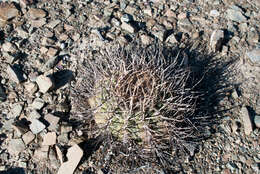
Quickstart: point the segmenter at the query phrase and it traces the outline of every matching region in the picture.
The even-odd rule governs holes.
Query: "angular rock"
[[[43,99],[39,98],[36,98],[33,102],[31,106],[33,109],[39,110],[43,107],[45,103]]]
[[[214,30],[211,36],[210,41],[210,45],[213,51],[215,51],[215,52],[220,50],[222,46],[222,44],[224,37],[224,31],[222,30]]]
[[[57,20],[52,21],[46,25],[48,28],[54,29],[61,21],[57,19]]]
[[[30,131],[29,131],[22,136],[23,141],[25,144],[26,145],[30,144],[35,138],[35,135]]]
[[[38,28],[44,26],[47,22],[45,18],[40,18],[42,19],[35,20],[31,20],[30,23],[32,27]]]
[[[10,42],[6,42],[2,45],[2,49],[4,52],[8,52],[13,53],[18,51],[18,47],[14,44]]]
[[[22,28],[23,27],[18,27],[16,30],[18,34],[18,36],[19,36],[24,39],[28,38],[29,37],[29,33]]]
[[[25,85],[24,86],[26,90],[27,91],[31,94],[34,94],[38,89],[37,85],[35,83],[31,82],[27,82],[23,84]]]
[[[243,15],[241,11],[232,9],[228,9],[226,12],[227,17],[226,15],[226,17],[231,20],[239,23],[244,22],[248,21],[247,20],[247,18]]]
[[[60,119],[60,118],[55,116],[51,114],[48,114],[44,116],[44,119],[49,123],[48,130],[53,131],[57,129],[58,127],[58,123]]]
[[[152,38],[150,36],[144,35],[139,36],[141,37],[141,40],[144,45],[148,45],[151,44],[152,40]]]
[[[6,21],[11,19],[17,16],[18,16],[19,12],[15,6],[13,5],[15,4],[12,4],[0,2],[0,20],[2,20]]]
[[[52,79],[49,77],[43,76],[45,75],[41,75],[37,77],[36,82],[37,83],[39,87],[39,91],[43,93],[45,93],[49,91],[54,85]]]
[[[6,70],[11,80],[12,80],[17,83],[19,83],[27,79],[26,75],[24,75],[22,71],[16,67],[14,66],[10,67],[12,66],[8,65],[7,70]]]
[[[48,133],[44,135],[42,145],[48,145],[48,146],[56,144],[56,139],[57,137],[55,132],[48,132]]]
[[[25,145],[22,140],[23,139],[18,138],[20,139],[11,139],[8,146],[8,151],[10,154],[15,156],[16,155],[17,155],[25,149]]]
[[[15,104],[14,104],[12,108],[10,113],[10,117],[15,118],[19,116],[20,116],[21,112],[22,112],[23,106],[21,104],[17,103]]]
[[[35,110],[33,110],[29,113],[28,118],[30,120],[34,119],[38,119],[42,116]]]
[[[73,173],[81,159],[83,155],[83,151],[77,144],[68,149],[67,156],[66,154],[68,161],[63,163],[62,163],[61,167],[59,169],[57,174],[65,174],[63,173],[69,174],[73,174]]]
[[[32,119],[31,122],[30,126],[29,126],[31,131],[32,131],[33,134],[37,134],[44,130],[46,126],[41,122],[37,119]]]
[[[260,115],[256,115],[254,119],[254,124],[255,122],[256,127],[260,128]]]
[[[248,57],[251,62],[256,64],[260,64],[260,48],[256,48],[258,49],[255,49],[246,53],[245,55]]]
[[[246,135],[251,135],[249,134],[253,131],[253,127],[250,117],[248,110],[246,107],[242,107],[240,113],[241,111],[241,115],[244,126],[244,130]]]
[[[175,36],[176,35],[172,34],[171,35],[167,37],[166,42],[173,44],[179,43],[178,42],[178,41]]]
[[[135,32],[135,28],[131,25],[125,22],[124,21],[121,25],[121,28],[126,31],[130,33],[134,33]]]
[[[58,52],[59,51],[55,48],[50,47],[47,52],[47,56],[52,57],[54,57]]]
[[[35,150],[34,155],[33,157],[38,160],[47,160],[48,158],[48,156],[49,146],[43,146]]]
[[[33,19],[37,19],[46,17],[47,13],[42,9],[32,8],[30,8],[28,12],[31,18]]]

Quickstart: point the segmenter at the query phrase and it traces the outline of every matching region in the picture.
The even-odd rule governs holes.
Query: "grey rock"
[[[176,35],[172,34],[168,37],[167,36],[166,42],[173,44],[178,43],[178,41],[175,36]]]
[[[39,110],[43,107],[45,103],[43,99],[39,98],[36,98],[33,102],[31,106],[32,106],[33,109],[35,109]]]
[[[223,40],[224,38],[224,31],[222,30],[214,30],[211,36],[210,41],[210,45],[214,52],[215,51],[219,51],[221,49]]]
[[[254,119],[254,124],[255,122],[256,127],[260,128],[260,115],[256,115]]]
[[[65,144],[67,144],[69,141],[68,134],[67,133],[63,133],[59,135],[57,139],[58,141],[58,143]]]
[[[227,18],[231,20],[239,23],[244,22],[248,21],[247,20],[247,18],[243,15],[241,11],[232,9],[228,9],[226,12],[227,14]]]
[[[135,31],[135,29],[132,25],[125,22],[123,22],[121,26],[122,29],[130,33],[134,33]]]
[[[210,16],[217,17],[221,14],[216,10],[211,10],[210,12]]]
[[[23,106],[21,104],[17,103],[15,104],[14,104],[12,108],[9,116],[13,118],[20,116],[21,112],[22,112]]]
[[[12,155],[17,155],[25,149],[25,145],[22,140],[23,139],[18,138],[20,139],[11,139],[8,146],[8,152]]]
[[[27,145],[31,143],[35,138],[35,135],[30,131],[29,131],[22,136],[23,142]]]
[[[28,118],[28,119],[32,120],[33,119],[38,119],[42,116],[35,110],[33,110],[29,113]]]
[[[242,107],[240,113],[241,111],[241,116],[243,121],[244,129],[246,135],[251,135],[249,134],[253,131],[253,127],[250,117],[248,110],[246,107]]]
[[[121,23],[118,19],[114,18],[112,18],[111,23],[115,25],[116,26],[120,26],[121,24]]]
[[[122,14],[121,21],[122,22],[128,23],[132,21],[133,21],[133,16],[129,14],[124,14],[123,16]]]
[[[58,62],[58,57],[56,56],[54,57],[49,58],[47,62],[44,64],[43,69],[45,71],[52,69]]]
[[[8,65],[7,70],[7,72],[11,80],[17,83],[19,83],[27,79],[27,78],[20,69],[19,70],[16,66],[12,66]]]
[[[58,123],[60,119],[60,118],[55,116],[51,114],[48,114],[44,116],[44,119],[49,123],[48,130],[53,131],[57,129],[58,127]]]
[[[38,84],[40,92],[45,93],[51,89],[54,85],[52,79],[49,77],[42,75],[41,75],[37,77],[36,82]]]
[[[37,134],[44,130],[46,126],[41,122],[37,119],[32,119],[31,122],[30,126],[29,126],[31,131],[32,131],[33,134]]]
[[[256,48],[258,49],[255,49],[246,53],[246,55],[249,59],[251,62],[258,64],[260,64],[260,48]]]

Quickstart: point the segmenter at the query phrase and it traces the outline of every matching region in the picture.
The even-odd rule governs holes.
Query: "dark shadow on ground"
[[[4,171],[0,172],[0,174],[26,174],[25,169],[21,168],[13,168],[11,169],[6,170],[8,171]]]

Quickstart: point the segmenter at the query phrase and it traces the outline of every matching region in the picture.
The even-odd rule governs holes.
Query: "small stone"
[[[63,144],[65,145],[66,143],[66,146],[69,141],[68,134],[66,133],[62,133],[58,136],[57,140],[58,138],[58,143]]]
[[[31,93],[29,94],[34,94],[37,90],[38,89],[36,84],[32,82],[27,82],[23,84],[25,85],[24,86],[27,92]]]
[[[68,160],[69,161],[62,163],[61,167],[59,169],[57,174],[65,174],[63,173],[69,174],[73,174],[75,170],[83,155],[83,151],[76,143],[75,145],[68,149],[67,155],[66,155]]]
[[[33,157],[38,160],[44,160],[48,159],[48,156],[49,146],[42,146],[42,147],[35,150],[34,155]]]
[[[251,135],[249,134],[253,131],[253,127],[250,117],[248,110],[246,107],[242,107],[240,113],[241,111],[241,116],[243,121],[245,134],[247,135]]]
[[[24,39],[25,39],[29,37],[29,33],[25,31],[25,30],[20,27],[19,26],[16,30],[18,34],[18,36],[19,36]]]
[[[176,14],[170,9],[169,9],[165,12],[165,16],[170,17],[176,18]]]
[[[55,48],[50,47],[48,50],[47,55],[50,57],[54,57],[58,52],[59,51]]]
[[[22,112],[23,106],[21,104],[17,103],[14,105],[13,106],[11,110],[10,115],[12,118],[16,118],[16,117],[20,116],[21,112]]]
[[[33,134],[37,134],[41,132],[41,131],[45,129],[46,126],[41,122],[37,119],[32,119],[31,122],[30,126],[29,126],[31,131],[32,131]]]
[[[174,44],[178,43],[178,42],[174,34],[171,34],[171,35],[167,37],[166,42],[169,43]]]
[[[15,6],[14,4],[5,3],[0,1],[0,20],[2,20],[6,21],[11,19],[17,16],[18,16],[19,12]]]
[[[6,42],[2,45],[2,49],[5,53],[6,52],[14,53],[18,51],[18,47],[14,44],[10,42]]]
[[[48,49],[49,48],[43,47],[41,47],[40,50],[41,54],[43,54],[47,53]]]
[[[37,77],[36,82],[37,83],[39,87],[39,91],[43,93],[45,93],[49,91],[54,85],[51,78],[49,77],[43,76],[45,75],[41,75]]]
[[[55,44],[55,40],[51,38],[45,37],[41,40],[42,45],[49,46],[54,45]]]
[[[252,63],[259,64],[260,64],[260,48],[256,48],[258,49],[255,49],[246,53],[247,58],[249,58],[249,59]]]
[[[40,18],[42,19],[35,20],[31,20],[30,22],[32,27],[39,28],[45,25],[47,22],[45,18]]]
[[[152,17],[153,16],[152,9],[148,8],[150,9],[144,9],[143,12],[144,14],[149,16]]]
[[[55,132],[48,132],[48,133],[44,135],[42,145],[48,145],[48,146],[56,144],[56,137],[57,137]]]
[[[37,19],[46,17],[47,13],[43,10],[42,9],[30,8],[28,12],[31,18],[33,19]]]
[[[227,15],[226,17],[231,20],[239,23],[244,22],[248,21],[247,20],[247,18],[240,12],[242,11],[231,9],[229,9],[226,11]]]
[[[112,18],[111,23],[115,25],[116,26],[120,26],[121,24],[121,23],[118,19],[114,18]]]
[[[134,33],[135,32],[135,28],[131,25],[125,22],[123,22],[121,26],[122,29],[130,33]]]
[[[260,128],[260,115],[255,115],[254,122],[256,126],[256,127]]]
[[[133,16],[129,14],[124,14],[123,16],[122,14],[121,21],[123,23],[128,23],[132,21],[133,21]]]
[[[27,163],[22,161],[19,161],[19,162],[18,166],[22,168],[27,168]]]
[[[153,39],[149,36],[145,35],[141,35],[141,40],[144,45],[148,45],[151,44],[152,40]]]
[[[22,140],[23,139],[18,138],[20,139],[11,139],[8,146],[8,152],[12,155],[16,156],[17,155],[25,149],[25,145]]]
[[[43,99],[39,98],[36,98],[33,102],[31,106],[32,106],[33,109],[35,109],[39,110],[43,107],[45,103]]]
[[[211,36],[210,41],[210,45],[214,52],[219,51],[221,49],[223,40],[224,38],[224,31],[222,30],[214,30]]]
[[[12,66],[12,67],[9,65],[8,64],[7,70],[6,70],[11,80],[12,80],[17,83],[19,83],[27,79],[27,78],[20,69],[19,70],[16,66]]]
[[[26,145],[30,144],[35,138],[35,135],[30,131],[29,131],[22,136],[23,141],[25,144]]]
[[[60,119],[60,118],[55,116],[51,114],[48,114],[44,116],[44,119],[49,123],[48,130],[53,131],[57,129],[58,127],[58,123]]]
[[[47,27],[53,29],[60,23],[61,23],[61,21],[57,19],[57,20],[52,21],[46,25]]]
[[[30,120],[34,119],[38,119],[42,116],[35,110],[33,110],[29,113],[28,118]]]
[[[210,16],[215,17],[217,17],[221,14],[216,10],[211,10],[210,12]]]
[[[181,13],[178,15],[178,19],[183,19],[187,18],[187,13]]]
[[[20,4],[22,5],[22,7],[26,8],[25,7],[34,3],[34,0],[20,0]]]
[[[156,31],[153,31],[152,34],[156,37],[162,42],[164,41],[165,35],[166,30],[160,30]]]
[[[29,131],[28,126],[28,121],[26,119],[22,119],[20,120],[16,120],[12,125],[12,126],[16,133],[18,137],[20,137],[24,134]]]

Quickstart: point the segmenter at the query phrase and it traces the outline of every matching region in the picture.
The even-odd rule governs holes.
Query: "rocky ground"
[[[260,141],[259,137],[260,117],[260,43],[260,0],[247,0],[243,1],[235,0],[146,0],[42,0],[37,2],[33,0],[11,0],[7,2],[0,0],[0,91],[0,173],[74,173],[106,173],[103,169],[99,168],[90,160],[83,160],[83,150],[77,144],[85,140],[85,135],[80,128],[74,126],[70,117],[71,103],[70,92],[78,78],[77,68],[87,56],[92,56],[103,47],[112,43],[118,43],[125,45],[132,41],[138,41],[145,45],[152,44],[155,39],[167,46],[179,46],[184,48],[187,41],[195,48],[200,43],[205,43],[208,51],[214,53],[214,58],[221,62],[233,62],[224,72],[228,75],[226,83],[232,82],[232,86],[219,103],[227,109],[221,122],[209,128],[209,138],[203,141],[200,145],[195,147],[190,156],[180,163],[176,169],[177,173],[260,173]],[[152,171],[157,174],[163,171]]]

